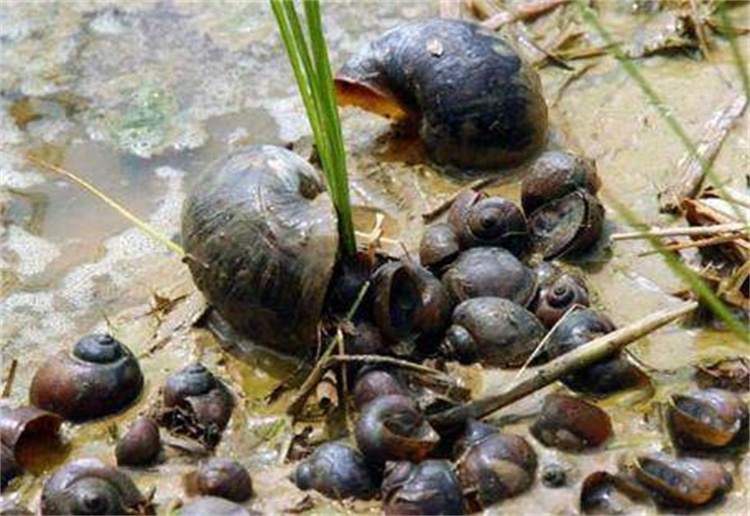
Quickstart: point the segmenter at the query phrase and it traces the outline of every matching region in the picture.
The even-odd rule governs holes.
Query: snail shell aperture
[[[78,341],[71,353],[63,352],[41,366],[34,376],[30,389],[30,400],[33,405],[58,414],[68,420],[80,422],[94,419],[120,412],[132,404],[140,394],[143,384],[143,377],[137,360],[129,349],[109,335],[89,335]]]
[[[470,170],[491,169],[515,165],[536,152],[546,140],[547,110],[537,73],[519,57],[508,44],[495,34],[474,24],[456,20],[432,19],[394,28],[354,55],[339,71],[335,80],[339,104],[353,105],[396,119],[420,119],[420,133],[428,151],[436,162]]]
[[[210,303],[233,328],[261,344],[283,352],[302,354],[312,351],[316,344],[316,330],[336,260],[338,245],[337,223],[332,204],[320,175],[310,164],[292,152],[273,146],[254,146],[240,149],[207,169],[185,202],[182,218],[182,235],[188,264],[195,283]]]
[[[339,442],[328,442],[316,448],[312,455],[299,464],[292,476],[293,482],[302,490],[314,489],[329,498],[340,500],[349,498],[364,499],[370,499],[377,493],[380,479],[378,474],[366,461],[362,453],[350,446]]]
[[[669,430],[675,443],[682,448],[695,449],[717,449],[729,445],[741,434],[746,434],[748,422],[748,411],[746,403],[735,393],[718,389],[707,389],[672,396],[668,409]]]
[[[134,512],[137,507],[144,507],[148,505],[147,499],[143,496],[129,477],[115,468],[110,467],[95,459],[79,459],[60,468],[48,479],[43,488],[41,502],[41,514],[98,515],[123,514]]]

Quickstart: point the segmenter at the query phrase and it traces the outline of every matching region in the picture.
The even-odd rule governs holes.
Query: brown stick
[[[11,360],[8,372],[6,378],[2,393],[0,397],[4,398],[8,398],[12,394],[13,386],[16,374],[18,364],[18,360],[14,358]]]
[[[672,182],[659,193],[660,208],[662,212],[674,213],[681,210],[684,200],[693,198],[698,194],[706,173],[717,154],[722,144],[734,123],[743,113],[747,104],[747,99],[744,94],[739,94],[730,104],[713,115],[706,125],[703,135],[695,150],[695,154],[689,153],[679,162],[676,176]]]
[[[699,236],[714,235],[722,233],[735,233],[750,230],[750,225],[746,223],[727,223],[702,226],[686,227],[664,228],[655,228],[644,231],[611,234],[610,239],[614,241],[655,237],[688,236]]]
[[[655,249],[641,253],[637,256],[642,257],[660,253],[663,251],[679,251],[684,249],[710,247],[733,242],[738,238],[736,235],[718,235],[708,238],[685,242],[681,242],[664,246],[660,249]]]
[[[657,312],[615,331],[595,339],[580,347],[526,374],[524,378],[503,392],[486,397],[430,416],[429,421],[434,425],[440,427],[452,426],[473,419],[480,419],[552,383],[562,377],[592,364],[609,356],[635,341],[661,327],[695,310],[698,306],[698,302],[690,302],[675,308]]]

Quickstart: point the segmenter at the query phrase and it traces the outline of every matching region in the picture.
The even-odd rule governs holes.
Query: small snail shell
[[[41,514],[98,515],[123,514],[133,512],[140,507],[147,507],[148,502],[128,476],[118,470],[95,459],[79,459],[60,468],[49,478],[43,487],[41,501]]]
[[[581,513],[586,514],[625,514],[631,512],[633,503],[637,501],[643,501],[649,497],[648,492],[631,478],[622,474],[614,474],[604,471],[595,471],[585,478],[582,485],[579,501]]]
[[[408,460],[418,462],[424,459],[440,440],[439,436],[423,416],[413,399],[400,395],[390,395],[376,398],[364,407],[355,428],[355,437],[358,447],[369,461],[376,463],[383,463],[390,460]]]
[[[582,190],[578,190],[561,198],[551,201],[534,211],[528,218],[528,228],[534,250],[542,255],[543,259],[551,259],[571,255],[579,254],[591,248],[599,240],[605,219],[605,210],[598,198]]]
[[[535,316],[522,307],[506,299],[494,297],[479,297],[466,300],[457,306],[453,314],[453,320],[441,345],[441,352],[448,358],[454,358],[464,364],[478,362],[487,367],[515,367],[523,365],[545,335],[545,329]]]
[[[418,464],[407,462],[394,462],[387,465],[382,489],[383,497],[383,514],[388,515],[460,515],[465,514],[463,491],[450,463],[443,460],[426,460]]]
[[[444,287],[439,280],[419,265],[403,261],[394,261],[381,266],[373,275],[374,305],[374,316],[377,326],[385,337],[395,342],[404,340],[427,339],[432,336],[442,333],[450,318],[451,302]]]
[[[548,202],[561,198],[577,190],[583,190],[594,196],[601,186],[601,181],[597,174],[596,165],[593,160],[577,156],[567,151],[548,151],[536,159],[523,179],[521,187],[521,201],[524,212],[529,215]]]
[[[30,389],[30,398],[31,404],[48,411],[56,413],[68,420],[79,422],[87,421],[120,412],[131,405],[141,393],[143,382],[143,377],[137,360],[129,349],[109,335],[90,335],[77,342],[71,352],[62,352],[41,366],[34,376]]]
[[[532,305],[533,311],[539,320],[548,328],[552,328],[568,311],[572,307],[576,305],[583,306],[590,306],[589,293],[584,281],[579,277],[552,266],[548,262],[544,262],[535,269],[539,281],[539,290],[537,296]],[[549,268],[557,269],[550,273]]]
[[[181,507],[177,514],[180,516],[253,516],[260,514],[237,503],[222,498],[210,496],[204,496],[192,500]]]
[[[491,169],[511,166],[522,161],[538,150],[546,139],[547,109],[536,72],[522,61],[509,45],[496,35],[473,24],[456,20],[432,19],[398,27],[386,33],[353,56],[339,71],[335,80],[339,104],[354,105],[394,119],[410,118],[420,120],[420,135],[434,161],[466,169]]]
[[[683,459],[677,459],[661,454],[640,457],[636,460],[635,475],[637,479],[651,490],[657,497],[657,501],[670,506],[691,507],[700,506],[729,491],[733,484],[732,476],[718,463],[708,460],[687,458]]]
[[[537,287],[534,272],[506,250],[498,248],[481,247],[469,249],[461,253],[457,259],[445,273],[442,278],[443,283],[455,300],[459,302],[478,297],[498,297],[508,299],[522,306],[527,306],[533,298]]]
[[[190,496],[214,496],[237,502],[243,502],[249,500],[253,494],[252,482],[249,474],[243,466],[233,460],[222,458],[212,458],[200,464],[198,470],[189,473],[183,477],[183,481],[186,493]]]
[[[378,397],[396,394],[405,396],[409,396],[409,391],[397,374],[385,368],[379,367],[373,367],[371,368],[363,369],[358,375],[355,381],[353,393],[355,404],[360,409],[366,405],[371,401]]]
[[[421,264],[436,274],[440,274],[445,267],[446,267],[457,257],[461,250],[459,241],[455,231],[451,225],[447,223],[436,223],[426,228],[423,234],[420,242],[419,255]]]
[[[462,486],[472,492],[467,498],[474,509],[484,509],[500,501],[514,496],[528,489],[533,481],[537,465],[536,454],[524,438],[516,435],[496,433],[488,436],[472,446],[457,461],[458,476]]]
[[[153,420],[145,417],[138,417],[134,422],[123,437],[118,442],[115,449],[116,458],[118,466],[131,466],[135,467],[151,465],[155,462],[160,452],[161,448],[160,436],[158,427]]]
[[[595,405],[582,399],[562,394],[553,394],[546,397],[542,410],[538,418],[531,427],[532,434],[541,442],[546,445],[568,451],[579,451],[586,448],[600,446],[610,438],[613,434],[611,422],[607,413]]]
[[[699,365],[696,368],[696,379],[700,388],[708,388],[712,387],[729,390],[737,392],[745,392],[750,391],[750,359],[743,356],[726,358]]]
[[[675,394],[670,401],[668,411],[668,417],[670,432],[676,445],[683,448],[714,449],[726,446],[733,442],[747,428],[748,420],[748,411],[747,406],[737,394],[719,389],[707,389],[685,394]]]
[[[470,190],[459,195],[453,204],[448,214],[448,220],[456,234],[463,249],[484,246],[503,247],[517,256],[522,256],[528,247],[527,221],[521,209],[509,200],[499,197],[488,197],[483,193]]]
[[[371,498],[377,493],[380,480],[379,476],[367,463],[363,455],[357,450],[345,444],[338,442],[329,442],[318,447],[312,455],[299,464],[292,476],[292,481],[302,490],[314,489],[329,498],[340,500],[350,498],[367,500]]]
[[[234,406],[234,401],[226,386],[201,364],[192,364],[168,376],[162,392],[164,409],[160,417],[161,423],[174,430],[175,422],[179,425],[178,429],[187,433],[192,437],[205,440],[207,445],[214,446],[218,443],[221,431],[227,426]],[[193,419],[192,424],[185,427],[183,419],[187,415]]]
[[[338,242],[337,224],[332,204],[320,175],[310,164],[292,152],[273,146],[255,146],[238,149],[226,158],[210,166],[203,174],[186,200],[182,217],[182,235],[188,264],[195,283],[210,303],[233,328],[258,343],[286,353],[308,354],[316,345],[316,328],[320,318],[326,293],[336,261]]]

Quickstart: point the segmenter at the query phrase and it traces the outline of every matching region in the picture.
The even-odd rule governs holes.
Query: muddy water
[[[113,435],[151,405],[166,374],[199,357],[230,382],[242,405],[217,453],[237,458],[254,472],[257,495],[251,505],[270,513],[288,510],[304,497],[284,479],[291,468],[278,458],[292,430],[283,413],[289,394],[269,406],[263,399],[298,366],[244,342],[219,342],[211,332],[188,325],[203,309],[179,260],[85,192],[24,162],[23,153],[31,150],[89,180],[165,234],[178,239],[180,206],[195,173],[236,145],[247,143],[289,143],[308,138],[309,130],[266,2],[137,2],[13,2],[0,6],[0,184],[3,376],[14,358],[20,362],[10,400],[24,402],[32,373],[41,361],[91,330],[109,330],[141,356],[148,385],[137,407],[114,419],[64,430],[70,446],[18,481],[11,493],[36,508],[41,484],[52,466],[67,458],[93,456],[112,461]],[[658,214],[656,192],[669,178],[684,150],[613,58],[602,58],[583,76],[560,92],[568,73],[548,66],[540,72],[551,107],[551,145],[572,148],[596,159],[604,182],[604,197],[629,205],[647,223],[665,225],[681,222]],[[377,211],[386,215],[386,232],[414,249],[422,227],[421,214],[439,203],[462,183],[429,165],[414,141],[389,136],[387,124],[361,112],[343,112],[355,202],[361,207],[359,221],[364,231]],[[576,456],[547,450],[535,443],[542,465],[555,461],[568,468],[572,487],[551,490],[538,483],[532,491],[499,507],[509,513],[576,513],[578,484],[590,470],[611,469],[637,452],[668,446],[660,427],[657,407],[642,393],[628,393],[602,402],[613,417],[617,438],[604,453]],[[682,286],[657,257],[638,257],[648,246],[638,241],[603,250],[581,263],[599,305],[621,324],[679,302],[668,294]],[[699,134],[704,122],[736,96],[739,83],[727,43],[716,39],[710,63],[679,54],[642,60],[642,71],[692,136]],[[689,364],[701,358],[748,352],[747,344],[720,330],[671,326],[631,346],[634,356],[652,369],[658,400],[690,383]],[[406,20],[436,15],[438,2],[335,2],[324,14],[334,64],[379,32]],[[196,459],[170,450],[168,463],[132,475],[143,489],[156,488],[155,499],[164,510],[182,493],[179,478]],[[714,167],[722,180],[739,189],[746,188],[744,172],[750,162],[747,112],[725,142]],[[615,2],[602,11],[603,20],[619,40],[628,41],[664,23],[659,15],[632,15],[625,2]],[[736,489],[713,512],[734,515],[747,505],[748,462],[726,462],[735,475]],[[544,394],[560,388],[555,385],[502,413],[519,416],[508,428],[522,433]],[[462,370],[480,395],[510,381],[512,375]],[[374,504],[337,505],[313,496],[316,512],[377,513]],[[520,168],[492,191],[517,199]],[[552,29],[574,8],[537,21],[538,32]],[[626,227],[620,218],[609,209],[610,231]],[[747,5],[731,11],[738,24],[747,19]],[[632,513],[653,513],[653,507],[637,506]],[[748,54],[747,37],[740,39],[742,52]]]

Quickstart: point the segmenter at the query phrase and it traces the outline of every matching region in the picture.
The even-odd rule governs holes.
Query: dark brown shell
[[[492,169],[511,166],[524,160],[536,152],[546,140],[547,122],[547,109],[536,72],[522,61],[509,45],[494,33],[467,22],[443,19],[432,19],[398,27],[386,33],[350,58],[337,74],[336,83],[338,102],[343,105],[353,105],[395,119],[413,118],[421,122],[420,134],[432,158],[437,162],[469,170]]]
[[[427,339],[432,336],[441,334],[449,322],[452,303],[442,283],[424,268],[414,263],[403,261],[394,261],[381,266],[375,273],[373,277],[374,303],[374,316],[377,326],[385,337],[392,341],[412,341],[420,338]]]
[[[465,514],[465,505],[461,486],[449,462],[441,460],[427,460],[417,464],[402,462],[390,463],[387,467],[382,488],[383,498],[383,514],[388,515],[460,515]]]
[[[219,497],[206,496],[192,500],[181,507],[177,514],[181,516],[252,516],[260,514],[239,504]]]
[[[159,414],[159,423],[174,432],[186,435],[202,442],[211,448],[219,442],[221,433],[228,423],[234,407],[234,400],[225,385],[201,364],[192,364],[169,376],[162,391],[163,401],[163,408]]]
[[[152,419],[144,417],[140,417],[135,420],[126,433],[118,442],[115,448],[115,457],[119,466],[131,466],[136,467],[149,465],[154,463],[158,457],[161,449],[161,444],[159,430],[156,424]]]
[[[465,423],[462,433],[456,439],[453,446],[452,457],[456,459],[460,458],[470,447],[484,439],[490,435],[500,432],[496,426],[476,420],[470,420]]]
[[[461,484],[468,493],[467,497],[473,509],[485,509],[503,500],[517,495],[529,488],[532,484],[537,466],[537,460],[535,452],[525,439],[516,434],[492,434],[470,447],[457,463],[458,476]]]
[[[529,244],[526,219],[521,209],[509,200],[499,197],[488,197],[484,193],[468,190],[459,195],[452,205],[448,215],[448,220],[458,238],[462,249],[485,246],[503,247],[517,256],[523,256],[528,248]]]
[[[336,259],[338,246],[337,224],[332,205],[320,175],[310,164],[292,152],[274,146],[255,146],[238,149],[226,158],[210,166],[196,183],[184,206],[182,220],[182,237],[188,264],[195,283],[210,303],[233,328],[260,344],[288,353],[308,353],[317,346],[316,330]]]
[[[521,188],[521,201],[524,212],[529,215],[548,202],[561,198],[577,190],[583,190],[594,196],[602,184],[597,174],[596,165],[593,160],[577,156],[567,151],[547,151],[535,160],[527,174],[523,178]]]
[[[244,467],[235,461],[223,458],[212,458],[200,464],[198,470],[186,474],[183,478],[183,482],[187,496],[214,496],[237,502],[243,502],[249,500],[253,494],[253,489],[250,475]]]
[[[705,388],[711,387],[729,390],[739,392],[746,392],[750,391],[750,359],[740,355],[739,357],[727,358],[710,362],[696,366],[696,379],[700,387]]]
[[[543,408],[537,419],[530,429],[532,433],[539,441],[548,446],[559,448],[568,451],[578,451],[592,447],[598,447],[612,437],[613,431],[610,419],[606,412],[595,405],[582,399],[562,394],[551,394],[546,397]]]
[[[421,239],[419,251],[420,263],[425,267],[437,274],[441,273],[443,269],[449,265],[458,255],[461,249],[456,233],[451,225],[447,223],[438,223],[427,227],[424,232]]]
[[[0,440],[19,464],[23,466],[28,455],[32,454],[35,447],[41,445],[46,446],[58,444],[58,433],[62,420],[59,415],[30,406],[24,406],[16,408],[12,408],[5,406],[0,406]]]
[[[441,346],[442,353],[449,359],[455,359],[464,364],[478,362],[487,367],[517,367],[523,365],[544,337],[545,329],[532,313],[509,300],[495,297],[479,297],[464,301],[454,310],[452,323]]]
[[[140,394],[143,386],[143,378],[140,367],[136,358],[129,349],[109,335],[90,335],[80,340],[71,352],[63,351],[42,365],[35,374],[30,389],[30,400],[32,405],[57,414],[68,420],[82,422],[121,412],[132,404]]]
[[[44,484],[41,500],[41,515],[56,514],[97,514],[101,515],[134,513],[137,508],[147,508],[148,502],[128,476],[118,470],[95,459],[79,459],[60,468]]]
[[[621,474],[614,474],[604,471],[596,471],[586,477],[581,487],[579,502],[581,513],[586,514],[602,514],[617,515],[629,513],[634,502],[639,502],[648,498],[648,493],[631,478]]]
[[[545,262],[535,268],[539,284],[539,290],[537,296],[532,305],[532,310],[539,320],[548,328],[552,328],[565,314],[572,307],[576,305],[586,307],[590,302],[588,290],[583,279],[576,275],[564,271]]]
[[[292,476],[292,481],[302,490],[314,489],[329,498],[340,500],[350,498],[369,500],[377,493],[380,482],[380,477],[375,468],[371,467],[359,451],[345,444],[338,442],[329,442],[318,447],[312,455],[299,464]]]
[[[579,392],[603,395],[618,391],[648,384],[648,377],[622,354],[618,353],[608,358],[562,378],[562,382],[568,387]],[[555,358],[576,348],[600,336],[615,331],[615,326],[607,316],[591,308],[579,308],[572,311],[560,321],[550,335],[546,349],[547,358]]]
[[[373,367],[364,369],[357,375],[352,393],[356,406],[360,409],[373,400],[378,397],[396,394],[406,396],[410,394],[400,377],[394,372],[388,369],[381,367]]]
[[[515,257],[512,253],[500,248],[479,247],[463,251],[441,279],[449,292],[457,302],[476,297],[498,297],[508,299],[524,307],[530,303],[536,292],[537,285],[534,272]]]
[[[662,454],[639,457],[636,462],[635,477],[653,492],[660,503],[672,506],[689,507],[700,506],[729,491],[733,484],[732,476],[719,464],[713,461],[693,458],[676,459]]]
[[[669,402],[668,415],[669,427],[672,438],[676,445],[683,448],[713,449],[725,447],[730,444],[742,433],[747,429],[748,419],[748,411],[746,403],[735,393],[718,389],[706,389],[684,394],[674,394]]]
[[[383,463],[390,460],[408,460],[418,462],[424,459],[439,441],[439,436],[426,420],[413,400],[405,396],[397,395],[390,395],[376,398],[364,407],[355,427],[355,437],[358,447],[370,462]]]
[[[596,197],[582,190],[578,190],[563,197],[551,201],[537,209],[528,217],[528,227],[534,250],[542,255],[544,259],[552,259],[564,256],[578,254],[591,248],[598,240],[601,234],[605,218],[604,206]]]

